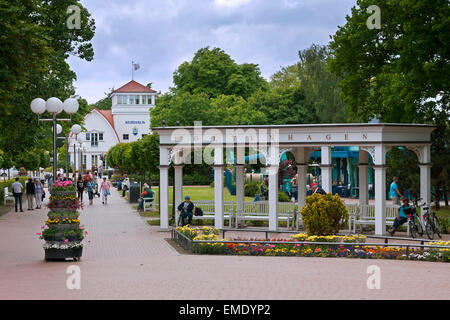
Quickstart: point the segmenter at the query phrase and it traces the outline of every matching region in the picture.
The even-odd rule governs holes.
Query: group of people
[[[39,178],[33,179],[30,177],[26,183],[25,190],[27,198],[28,210],[40,209],[42,205],[42,202],[45,196],[45,193],[43,183]],[[15,201],[15,212],[18,212],[18,209],[20,209],[20,212],[24,212],[22,205],[23,191],[24,187],[17,177],[12,185],[12,191]]]
[[[80,173],[74,181],[75,185],[76,184],[78,199],[83,202],[83,196],[84,192],[88,192],[89,205],[93,205],[93,201],[95,196],[102,197],[102,204],[107,204],[108,197],[110,194],[110,190],[111,186],[109,182],[106,177],[102,177],[102,180],[99,187],[97,182],[98,178],[95,175],[88,172],[84,177]]]

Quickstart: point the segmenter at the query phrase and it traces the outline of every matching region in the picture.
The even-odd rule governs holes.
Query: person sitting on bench
[[[403,201],[403,205],[399,208],[399,213],[398,215],[395,219],[392,228],[388,230],[388,231],[392,237],[393,236],[397,229],[402,225],[408,220],[407,213],[408,215],[411,209],[411,206],[409,206],[409,199],[407,198],[403,198],[402,201]]]
[[[187,194],[185,197],[185,201],[180,204],[177,209],[180,213],[181,226],[186,226],[185,219],[188,218],[188,220],[187,224],[190,224],[192,220],[193,214],[194,205],[191,201],[190,203],[190,198]]]
[[[144,207],[144,199],[154,198],[153,197],[154,192],[152,191],[150,186],[146,183],[144,185],[144,192],[140,194],[139,203],[137,209],[139,211],[143,211]],[[154,199],[150,200],[153,201],[153,200]]]

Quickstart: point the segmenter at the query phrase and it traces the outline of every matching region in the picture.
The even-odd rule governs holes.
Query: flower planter
[[[49,235],[43,239],[47,242],[44,244],[45,258],[46,261],[72,259],[76,261],[80,259],[83,247],[81,243],[84,237],[82,228],[77,219],[76,223],[68,223],[79,218],[78,209],[83,207],[76,197],[77,191],[72,189],[72,185],[66,185],[58,182],[60,185],[55,186],[51,193],[50,201],[47,206],[50,210],[48,217],[47,226],[48,228],[42,232]],[[62,198],[73,198],[71,199],[60,199]],[[68,236],[69,233],[73,235]],[[75,232],[70,232],[72,230]]]
[[[79,261],[81,257],[82,253],[82,247],[78,248],[68,249],[44,249],[45,251],[45,261],[58,260],[64,260],[68,258],[71,258],[76,261],[78,260]]]

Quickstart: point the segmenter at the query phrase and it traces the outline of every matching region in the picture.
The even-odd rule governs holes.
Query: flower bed
[[[83,207],[76,195],[75,187],[71,181],[59,181],[52,186],[51,195],[47,206],[50,210],[48,214],[48,218],[44,226],[41,227],[42,232],[36,234],[47,242],[43,246],[45,253],[45,260],[48,261],[55,259],[60,259],[73,258],[75,261],[81,257],[83,245],[81,242],[88,233],[84,230],[84,226],[80,225],[79,214],[76,210]]]
[[[193,242],[193,252],[201,254],[249,255],[256,256],[281,256],[316,257],[338,257],[372,259],[386,259],[436,261],[450,262],[450,248],[439,248],[415,246],[410,244],[397,245],[375,245],[365,244],[366,237],[362,235],[336,236],[308,236],[302,233],[291,236],[291,239],[266,239],[257,241],[253,240],[233,239],[218,239],[218,233],[210,232],[206,229],[206,234],[201,232],[199,228],[179,227],[175,230],[181,232]],[[427,243],[427,245],[444,246],[450,246],[450,242],[440,242]]]

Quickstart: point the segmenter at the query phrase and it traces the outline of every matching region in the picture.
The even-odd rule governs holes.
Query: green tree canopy
[[[246,63],[239,65],[226,53],[220,48],[209,49],[208,46],[197,51],[191,62],[183,62],[174,73],[173,80],[175,86],[174,90],[193,94],[200,93],[204,93],[209,97],[216,97],[221,94],[241,96],[245,98],[249,97],[252,93],[259,89],[267,89],[267,82],[261,77],[258,65]]]

